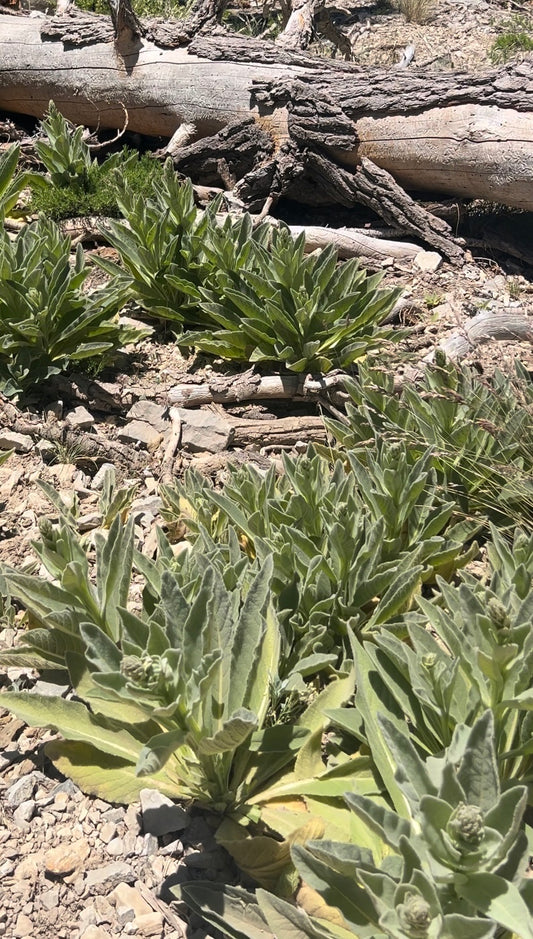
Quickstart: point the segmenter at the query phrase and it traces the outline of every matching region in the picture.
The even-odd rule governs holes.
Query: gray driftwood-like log
[[[326,442],[326,429],[322,418],[317,416],[303,416],[299,417],[276,418],[267,420],[231,419],[234,431],[232,442],[232,447],[245,447],[249,446],[268,447],[292,447],[299,442]]]
[[[394,70],[362,69],[345,62],[325,60],[264,41],[230,35],[215,24],[220,3],[198,2],[196,20],[172,23],[142,22],[142,36],[130,22],[131,51],[118,47],[110,19],[82,14],[74,8],[55,18],[0,15],[0,109],[42,117],[51,98],[69,119],[92,126],[122,128],[126,108],[130,130],[171,138],[181,125],[187,125],[188,146],[177,147],[177,165],[203,184],[235,183],[235,192],[251,206],[284,194],[311,203],[372,201],[372,187],[379,189],[378,212],[424,240],[454,260],[461,252],[450,232],[414,210],[414,202],[404,199],[402,189],[480,198],[533,211],[533,63],[527,61],[477,75],[436,73],[414,69]],[[214,137],[202,150],[203,139]]]
[[[533,343],[533,318],[515,313],[495,313],[489,310],[485,310],[466,322],[462,327],[442,342],[439,347],[451,360],[459,360],[469,353],[478,345],[493,341],[507,341],[512,340]],[[433,351],[427,358],[430,362],[435,355]]]
[[[313,376],[283,375],[261,376],[252,369],[235,376],[219,377],[210,382],[195,383],[185,382],[170,389],[166,398],[169,404],[184,408],[193,408],[214,402],[222,404],[235,404],[243,401],[272,399],[285,399],[315,401],[326,396],[337,401],[346,401],[346,392],[343,393],[344,383],[347,376],[343,373],[314,378]]]

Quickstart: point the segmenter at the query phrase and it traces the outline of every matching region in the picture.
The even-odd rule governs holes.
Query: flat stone
[[[108,471],[113,471],[114,473],[115,468],[113,464],[109,463],[103,463],[98,470],[94,476],[92,480],[92,489],[95,491],[102,491],[105,476]]]
[[[53,810],[61,812],[65,810],[70,800],[68,793],[64,791],[59,791],[54,798],[53,806]]]
[[[33,440],[29,435],[22,434],[5,430],[0,431],[0,450],[9,450],[13,449],[19,453],[25,453],[31,451],[34,445]]]
[[[67,423],[72,427],[81,430],[89,430],[93,428],[95,423],[94,416],[83,406],[79,406],[66,414],[65,419]]]
[[[436,272],[442,263],[442,256],[436,252],[430,251],[421,251],[414,257],[414,264],[421,270],[427,272]]]
[[[137,446],[150,451],[156,450],[163,438],[162,434],[148,423],[143,421],[135,420],[129,423],[119,431],[118,436],[119,441],[128,445]]]
[[[113,822],[107,821],[102,826],[99,833],[100,840],[106,844],[107,844],[115,837],[116,833],[116,826]]]
[[[199,409],[195,410],[176,408],[181,422],[181,447],[192,452],[206,451],[213,453],[220,452],[228,448],[232,441],[234,434],[234,427],[218,415],[211,411]]]
[[[4,794],[4,798],[7,803],[13,806],[17,806],[26,801],[31,799],[33,795],[38,782],[33,773],[18,779],[8,787]]]
[[[125,852],[124,845],[124,840],[119,837],[114,837],[106,846],[106,851],[110,856],[117,857],[123,856]]]
[[[81,934],[80,939],[112,939],[111,935],[104,927],[93,924],[90,924]]]
[[[106,896],[94,896],[93,905],[96,912],[97,922],[99,924],[106,922],[111,923],[113,918],[113,909]]]
[[[122,861],[117,861],[101,867],[88,871],[86,877],[86,885],[89,889],[93,886],[105,884],[111,889],[115,886],[117,882],[131,882],[135,880],[135,876],[130,866]]]
[[[59,887],[56,886],[40,894],[39,900],[42,907],[48,911],[56,909],[59,903]]]
[[[13,875],[15,881],[30,880],[34,880],[42,868],[42,856],[38,854],[31,854],[22,859],[15,869]]]
[[[125,883],[120,883],[108,896],[109,902],[115,906],[118,912],[120,909],[125,917],[121,922],[127,922],[152,912],[152,908],[142,896],[138,889]]]
[[[101,513],[97,511],[81,516],[78,520],[77,525],[78,529],[81,533],[85,533],[101,526],[103,521],[103,517]]]
[[[163,919],[162,914],[156,911],[152,911],[149,913],[135,918],[136,934],[145,938],[156,936],[160,936],[163,928]]]
[[[82,867],[90,852],[90,847],[88,843],[85,839],[79,839],[69,844],[63,843],[51,849],[45,854],[44,861],[46,872],[56,876],[65,876],[72,873]]]
[[[142,848],[141,852],[140,852],[142,856],[150,856],[156,854],[158,850],[158,842],[157,838],[154,834],[150,833],[145,833],[143,840]]]
[[[30,939],[34,934],[34,929],[32,920],[25,913],[19,913],[13,931],[13,936],[17,939]]]
[[[98,925],[98,920],[96,911],[94,906],[92,904],[85,907],[80,913],[78,923],[81,932],[90,925]]]
[[[141,807],[144,833],[157,836],[183,830],[190,824],[190,816],[179,806],[173,803],[171,799],[154,789],[142,789],[140,793]]]
[[[36,442],[36,449],[43,462],[51,462],[56,459],[57,453],[57,449],[51,441],[42,439]]]
[[[137,420],[149,423],[153,427],[160,433],[164,433],[169,428],[168,412],[167,408],[149,400],[140,400],[135,402],[126,415],[128,419],[133,421]]]
[[[52,683],[40,679],[35,682],[34,688],[29,689],[29,693],[36,693],[47,696],[56,697],[62,697],[66,695],[70,687],[69,685]]]
[[[29,823],[35,814],[36,804],[33,798],[20,803],[13,813],[13,820],[18,827],[26,831],[29,827],[28,823]]]
[[[76,801],[80,801],[83,797],[83,794],[81,790],[71,779],[68,778],[55,786],[52,790],[50,794],[55,798],[59,792],[66,792],[70,797]]]

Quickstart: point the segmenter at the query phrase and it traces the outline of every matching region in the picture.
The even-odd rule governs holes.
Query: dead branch
[[[186,381],[170,389],[167,396],[168,404],[185,408],[193,408],[214,402],[225,404],[235,404],[243,401],[271,399],[285,399],[315,401],[326,396],[337,402],[345,401],[347,396],[343,392],[344,383],[348,376],[344,373],[335,373],[325,376],[316,377],[312,376],[287,375],[262,376],[254,372],[253,368],[236,376],[218,377],[209,382],[195,383]]]
[[[466,322],[461,328],[443,341],[439,346],[451,360],[456,360],[462,358],[478,345],[491,341],[505,341],[514,340],[533,343],[533,317],[523,316],[519,314],[503,313],[496,313],[486,310]],[[425,358],[425,362],[432,361],[434,356],[434,351]]]

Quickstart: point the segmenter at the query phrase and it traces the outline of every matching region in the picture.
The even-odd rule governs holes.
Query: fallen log
[[[486,309],[471,319],[466,321],[461,328],[443,340],[438,347],[446,356],[455,361],[460,359],[469,353],[478,345],[493,341],[507,341],[512,340],[533,343],[533,317],[512,313],[496,313]],[[432,361],[436,352],[432,351],[424,361]]]
[[[533,65],[530,60],[478,74],[399,70],[372,70],[283,49],[270,42],[229,35],[219,28],[212,35],[202,31],[186,47],[173,45],[172,28],[176,34],[174,43],[188,41],[181,25],[150,28],[130,42],[128,49],[117,47],[110,20],[70,9],[55,18],[0,15],[0,109],[42,117],[51,98],[68,119],[91,126],[122,128],[127,110],[130,130],[170,138],[184,124],[193,126],[196,139],[220,134],[232,123],[241,125],[242,149],[218,159],[189,154],[189,175],[207,184],[231,177],[249,205],[287,193],[309,204],[341,200],[315,156],[353,176],[365,158],[392,176],[401,187],[482,199],[533,211]],[[441,232],[449,244],[454,243],[450,232]],[[357,192],[351,193],[349,205],[358,202]]]
[[[252,369],[234,376],[219,376],[208,382],[194,383],[186,381],[170,389],[167,396],[167,404],[184,408],[193,408],[212,403],[227,404],[235,404],[243,401],[287,399],[298,401],[315,401],[327,396],[339,402],[346,400],[346,395],[343,390],[346,377],[345,373],[325,375],[320,377],[293,375],[283,375],[261,376]]]

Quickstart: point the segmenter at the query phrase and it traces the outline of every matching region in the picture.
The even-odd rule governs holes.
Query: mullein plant
[[[526,877],[530,853],[522,819],[528,795],[524,786],[516,785],[502,792],[497,769],[493,715],[488,710],[470,727],[459,725],[443,755],[422,760],[410,741],[406,728],[381,717],[382,733],[397,764],[396,780],[403,800],[399,812],[383,806],[371,798],[347,792],[345,798],[350,809],[383,844],[380,854],[354,844],[322,840],[292,845],[292,859],[303,883],[295,904],[259,889],[255,897],[244,890],[217,888],[207,884],[186,885],[178,893],[233,939],[262,935],[269,939],[455,939],[533,939],[533,881]]]

